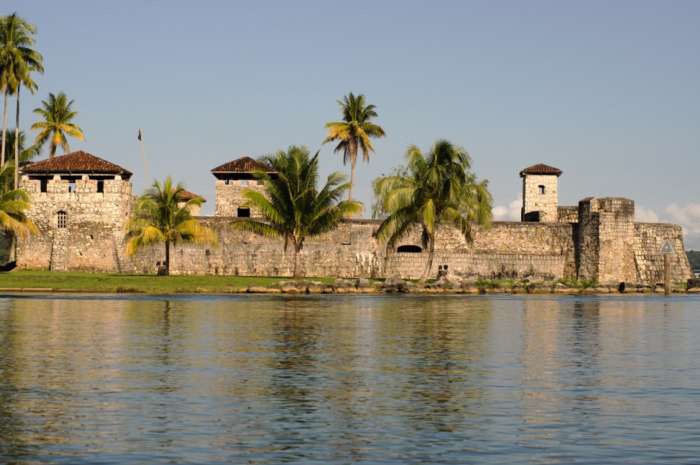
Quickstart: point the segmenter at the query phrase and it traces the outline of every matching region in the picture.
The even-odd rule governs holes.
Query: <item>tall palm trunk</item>
[[[14,189],[17,189],[19,185],[19,144],[20,110],[20,94],[21,86],[18,86],[17,90],[16,101],[16,123],[14,145]]]
[[[6,136],[7,134],[7,113],[8,89],[6,85],[3,91],[3,112],[2,139],[0,151],[0,167],[4,167],[5,163]]]
[[[295,278],[299,278],[300,276],[298,265],[298,254],[301,248],[301,247],[294,244],[293,249],[294,249],[293,258],[293,277]]]
[[[428,248],[428,257],[426,266],[425,270],[423,274],[423,278],[427,278],[429,275],[433,264],[434,256],[434,237],[430,237],[429,239]]]
[[[165,243],[165,264],[164,262],[165,270],[165,274],[166,276],[170,274],[170,240],[166,240]]]
[[[348,201],[353,199],[352,195],[355,182],[355,173],[357,157],[357,143],[355,139],[351,138],[350,141],[349,147],[351,166],[351,172],[350,185],[348,191]]]

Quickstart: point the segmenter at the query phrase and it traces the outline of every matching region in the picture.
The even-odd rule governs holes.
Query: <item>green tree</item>
[[[70,149],[68,141],[68,136],[76,138],[81,141],[85,139],[84,133],[80,127],[71,121],[78,115],[77,111],[72,110],[73,100],[69,100],[64,92],[60,92],[57,96],[50,92],[48,100],[42,100],[42,107],[34,109],[34,113],[40,116],[42,120],[35,122],[31,127],[32,130],[37,130],[38,132],[34,143],[41,148],[49,141],[50,150],[49,154],[50,158],[54,157],[58,146],[61,146],[64,152],[68,152]]]
[[[195,197],[183,203],[180,199],[185,190],[182,184],[173,185],[171,178],[167,177],[163,183],[156,181],[146,193],[138,199],[134,213],[129,225],[129,230],[127,234],[127,255],[133,255],[141,247],[159,243],[163,243],[165,247],[165,265],[166,274],[170,273],[170,246],[180,243],[198,243],[203,244],[216,242],[216,235],[212,230],[204,226],[190,214],[191,206],[200,206],[203,202],[203,198]]]
[[[334,150],[336,152],[342,152],[344,164],[351,163],[351,177],[348,192],[348,199],[352,201],[352,190],[355,183],[355,172],[358,150],[362,151],[364,161],[369,163],[369,154],[374,151],[371,139],[385,136],[384,128],[370,121],[377,116],[375,105],[365,103],[365,97],[361,94],[356,96],[350,93],[337,103],[340,105],[343,121],[328,122],[326,126],[328,133],[324,143],[337,141],[338,143]]]
[[[5,159],[7,163],[3,174],[0,178],[1,188],[10,189],[13,185],[13,178],[14,180],[19,166],[30,160],[38,155],[39,151],[38,147],[34,145],[26,147],[26,138],[23,131],[9,131],[7,135],[7,141]],[[17,147],[20,154],[19,160],[17,160],[11,147]],[[10,166],[9,162],[14,160],[14,163]]]
[[[311,157],[306,147],[291,146],[287,151],[281,151],[274,155],[266,157],[262,160],[276,172],[272,174],[261,172],[256,174],[263,183],[264,193],[248,189],[243,193],[250,205],[261,212],[261,219],[242,219],[232,223],[235,229],[247,231],[263,236],[283,239],[285,254],[291,243],[293,254],[293,276],[299,278],[298,254],[302,249],[306,239],[329,231],[335,228],[343,218],[361,211],[362,203],[350,200],[340,201],[341,196],[349,187],[340,173],[333,173],[327,177],[326,183],[321,190],[317,190],[318,176],[318,153]]]
[[[16,97],[16,132],[19,131],[20,99],[20,91],[22,86],[26,87],[33,93],[37,87],[31,76],[31,72],[43,72],[43,58],[41,54],[32,48],[34,44],[35,27],[14,13],[8,16],[0,18],[0,88],[3,94],[3,114],[2,141],[0,147],[0,154],[5,155],[7,138],[7,111],[9,96],[13,93]],[[18,170],[15,166],[15,189],[18,182]],[[4,165],[6,159],[2,158],[0,162],[0,166]],[[15,145],[15,152],[19,154],[19,148]],[[20,158],[15,156],[16,161]]]
[[[439,140],[426,156],[414,145],[407,150],[407,166],[400,169],[393,175],[380,178],[374,181],[374,188],[378,210],[387,215],[374,235],[386,244],[387,253],[394,248],[397,242],[414,227],[419,228],[423,248],[429,252],[423,278],[429,274],[433,263],[436,233],[439,225],[450,225],[458,228],[468,242],[473,240],[473,225],[489,226],[491,220],[492,198],[488,190],[487,181],[477,181],[476,175],[472,172],[470,158],[466,151],[444,140]]]
[[[18,189],[8,189],[3,186],[0,189],[0,229],[11,233],[15,236],[24,237],[30,234],[34,234],[38,231],[35,225],[27,216],[27,211],[30,207],[29,196],[24,190]],[[8,165],[0,169],[0,179],[7,176],[6,172]]]

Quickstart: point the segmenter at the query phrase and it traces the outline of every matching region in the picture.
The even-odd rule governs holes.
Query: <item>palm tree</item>
[[[265,194],[249,189],[243,193],[249,204],[261,212],[262,219],[243,219],[232,223],[235,229],[247,231],[263,236],[283,239],[285,254],[290,242],[293,250],[293,277],[299,277],[298,256],[307,238],[319,235],[334,229],[343,218],[361,211],[362,203],[350,200],[340,201],[341,196],[349,187],[340,173],[331,173],[321,191],[317,190],[318,172],[318,151],[312,158],[306,147],[291,146],[288,150],[264,158],[263,162],[271,167],[275,174],[260,172],[256,175],[263,183]]]
[[[0,178],[1,188],[9,189],[12,184],[12,180],[17,178],[16,173],[18,172],[19,166],[37,156],[40,152],[39,148],[35,145],[26,148],[26,139],[24,131],[9,131],[7,135],[7,141],[5,159],[8,162],[15,159],[11,167],[8,163]],[[16,147],[20,154],[18,161],[10,147]]]
[[[334,141],[339,141],[334,150],[336,152],[343,152],[343,157],[344,164],[351,163],[351,177],[348,192],[348,199],[352,201],[352,189],[355,183],[355,172],[358,150],[362,150],[363,160],[369,163],[369,154],[375,150],[370,139],[385,136],[385,130],[380,126],[371,122],[372,118],[377,117],[376,106],[371,104],[365,105],[365,96],[361,94],[356,96],[351,92],[339,102],[343,118],[342,121],[329,122],[324,126],[329,130],[323,144]]]
[[[14,13],[13,14],[0,19],[0,87],[4,96],[3,107],[3,117],[2,140],[0,152],[5,155],[7,124],[7,105],[10,94],[16,94],[16,132],[19,128],[20,90],[23,85],[33,93],[37,87],[31,76],[32,71],[43,72],[43,58],[41,54],[32,49],[34,42],[35,27]],[[15,169],[15,185],[18,181],[17,174],[18,170]],[[0,159],[0,165],[4,165],[5,159]],[[16,147],[16,153],[20,150]]]
[[[202,197],[194,197],[183,203],[180,198],[185,191],[183,184],[173,185],[171,178],[167,177],[163,183],[155,181],[150,189],[138,199],[133,217],[129,225],[129,230],[127,234],[127,255],[133,255],[141,247],[163,242],[165,246],[165,275],[169,274],[170,268],[170,246],[180,243],[216,243],[216,237],[215,232],[204,226],[190,214],[190,207],[199,206],[203,203]]]
[[[43,147],[46,142],[50,140],[50,158],[54,157],[59,144],[66,153],[70,150],[67,136],[74,137],[81,141],[85,139],[82,129],[71,121],[76,117],[78,113],[72,110],[73,100],[69,100],[64,92],[60,92],[57,96],[50,92],[48,100],[42,100],[42,107],[34,109],[34,113],[42,117],[43,121],[38,121],[31,126],[31,129],[39,131],[36,137],[35,142],[39,147]]]
[[[451,225],[458,228],[467,241],[473,241],[473,224],[486,226],[490,225],[492,199],[488,190],[487,181],[478,182],[471,168],[470,157],[466,151],[444,140],[439,140],[426,156],[415,146],[409,147],[406,154],[408,162],[406,167],[401,169],[394,175],[377,179],[374,183],[374,188],[380,210],[388,215],[381,224],[374,235],[386,243],[387,254],[406,233],[415,226],[420,229],[423,248],[428,250],[428,258],[423,278],[429,274],[433,263],[436,231],[439,225]]]
[[[33,222],[27,217],[26,213],[30,206],[28,194],[24,190],[18,189],[5,189],[3,186],[0,190],[0,229],[10,232],[14,236],[25,237],[38,231]],[[7,168],[8,167],[0,168],[0,178],[5,177]]]

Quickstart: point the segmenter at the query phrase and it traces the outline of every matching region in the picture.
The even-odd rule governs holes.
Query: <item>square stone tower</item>
[[[75,270],[120,271],[123,254],[123,240],[131,213],[132,197],[131,172],[115,164],[83,151],[78,151],[27,165],[22,172],[21,187],[29,194],[31,205],[28,216],[38,227],[39,233],[18,242],[17,263],[20,268],[48,269],[60,271]]]
[[[558,178],[563,172],[557,168],[543,164],[536,164],[521,170],[520,175],[523,180],[523,204],[521,212],[521,221],[540,222],[558,222]]]
[[[216,179],[216,203],[215,216],[239,217],[243,218],[259,216],[259,212],[249,206],[243,194],[246,189],[252,189],[260,192],[264,191],[262,182],[256,178],[256,173],[264,172],[272,176],[277,174],[270,166],[246,156],[244,157],[228,162],[211,170]]]

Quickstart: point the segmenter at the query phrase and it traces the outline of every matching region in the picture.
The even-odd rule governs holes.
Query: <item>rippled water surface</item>
[[[22,296],[0,298],[0,464],[75,463],[394,464],[492,464],[549,463],[699,464],[700,460],[700,299],[689,297],[660,298],[322,297],[291,298],[259,297],[130,298]]]

